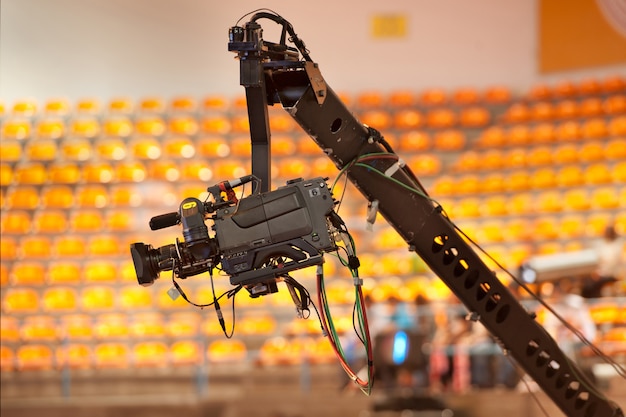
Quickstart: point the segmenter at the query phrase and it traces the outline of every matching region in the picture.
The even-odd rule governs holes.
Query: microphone
[[[152,217],[149,223],[151,230],[157,230],[162,229],[168,227],[174,226],[180,223],[180,216],[178,212],[172,212]]]
[[[229,181],[224,181],[219,184],[220,190],[225,191],[231,190],[234,188],[252,181],[253,177],[254,179],[253,175],[245,175],[247,176],[240,177],[240,178]]]

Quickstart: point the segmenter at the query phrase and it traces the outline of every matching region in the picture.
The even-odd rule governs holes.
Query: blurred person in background
[[[595,248],[598,255],[598,267],[595,273],[584,284],[582,290],[582,296],[586,298],[598,298],[604,295],[614,295],[616,282],[623,278],[624,262],[624,241],[618,234],[614,226],[606,226],[603,238]]]

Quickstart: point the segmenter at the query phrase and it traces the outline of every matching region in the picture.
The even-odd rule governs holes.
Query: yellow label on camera
[[[189,209],[194,207],[198,204],[194,201],[190,201],[192,202],[188,202],[184,204],[183,205],[182,207],[184,210]]]

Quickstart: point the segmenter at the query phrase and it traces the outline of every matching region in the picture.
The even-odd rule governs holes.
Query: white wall
[[[297,33],[306,43],[314,60],[319,63],[327,82],[337,91],[358,91],[369,88],[386,91],[411,85],[417,90],[427,87],[452,88],[467,85],[479,87],[502,83],[521,90],[541,80],[551,82],[565,76],[576,79],[590,74],[600,76],[617,73],[626,74],[626,65],[543,77],[538,74],[536,55],[536,2],[511,0],[407,0],[363,1],[319,0],[304,2],[277,0],[252,1],[170,0],[0,0],[0,99],[7,104],[18,98],[31,97],[40,100],[60,96],[72,99],[89,96],[105,99],[118,95],[136,97],[155,95],[170,97],[177,94],[203,95],[212,93],[243,94],[238,78],[239,64],[227,50],[228,30],[241,16],[263,5],[276,11],[292,23]],[[409,34],[405,39],[389,40],[371,39],[369,32],[370,17],[377,13],[404,13],[409,18]],[[265,40],[278,41],[278,34],[273,23],[262,19]]]

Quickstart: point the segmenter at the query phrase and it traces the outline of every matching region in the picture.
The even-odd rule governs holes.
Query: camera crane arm
[[[316,64],[311,61],[290,25],[289,33],[300,51],[306,53],[304,62],[294,57],[293,51],[284,45],[284,29],[282,43],[278,45],[264,42],[258,19],[266,17],[286,27],[284,18],[267,13],[258,13],[243,27],[236,26],[230,29],[229,50],[238,53],[241,67],[241,83],[247,90],[248,105],[253,145],[253,174],[268,174],[261,165],[269,160],[269,131],[266,106],[279,103],[320,147],[340,170],[345,170],[349,179],[370,202],[377,202],[379,212],[407,243],[408,247],[423,259],[431,269],[452,291],[564,413],[570,417],[623,417],[624,413],[617,404],[603,396],[564,353],[555,341],[515,298],[457,231],[452,223],[432,200],[408,167],[399,165],[397,156],[376,131],[360,123],[323,79]],[[257,120],[256,127],[267,133],[263,159],[254,166],[255,143],[253,120]]]

